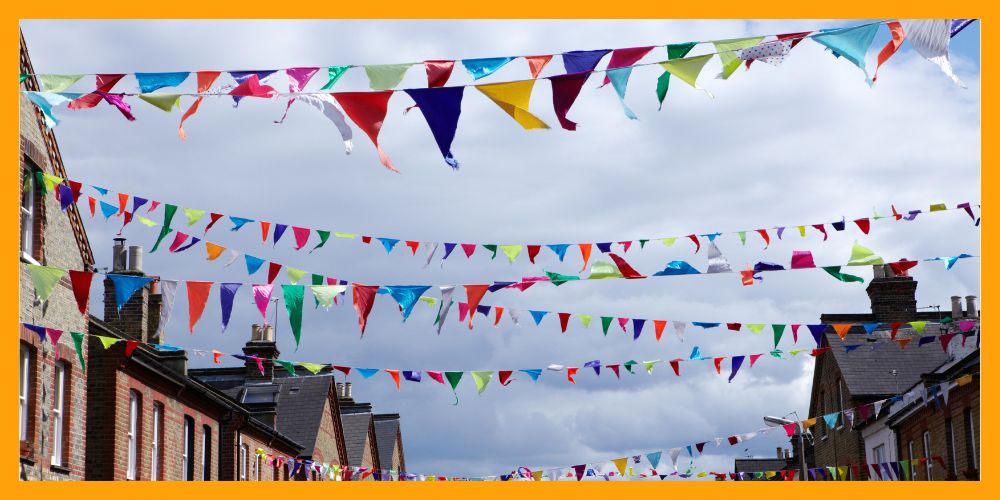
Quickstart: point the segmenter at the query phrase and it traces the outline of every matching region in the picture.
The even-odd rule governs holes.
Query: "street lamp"
[[[800,454],[801,476],[802,480],[808,480],[805,452],[804,435],[804,429],[801,428],[801,424],[798,420],[798,416],[796,412],[792,412],[785,416],[795,415],[796,421],[788,420],[787,418],[770,416],[765,416],[763,419],[766,425],[773,427],[782,426],[792,424],[796,424],[796,434],[798,434],[799,442]]]

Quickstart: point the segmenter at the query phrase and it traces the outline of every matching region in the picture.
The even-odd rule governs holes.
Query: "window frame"
[[[248,478],[249,445],[243,442],[242,437],[240,435],[238,454],[239,452],[238,476],[238,480],[247,482]]]
[[[68,378],[69,365],[64,359],[55,363],[53,374],[53,405],[52,409],[53,431],[53,441],[50,465],[63,468],[66,456],[66,393],[69,386]]]
[[[925,464],[925,472],[927,481],[933,480],[933,461],[931,457],[930,446],[931,448],[931,436],[929,431],[925,431],[923,434],[923,440]]]
[[[211,481],[211,453],[212,429],[208,424],[202,426],[202,451],[201,455],[202,459],[202,481]]]
[[[126,480],[139,480],[139,459],[138,455],[139,443],[139,437],[141,430],[140,418],[141,410],[141,395],[135,390],[129,390],[129,396],[127,442],[127,461]]]
[[[42,171],[27,158],[21,172],[26,178],[29,186],[27,190],[23,189],[24,182],[22,182],[22,189],[19,209],[20,215],[20,244],[19,248],[22,259],[33,264],[39,264],[37,259],[41,257],[35,244],[35,237],[41,229],[38,217],[39,202],[41,198],[36,172]]]
[[[261,454],[255,454],[255,470],[254,472],[256,481],[261,481],[262,476],[262,472],[263,462]]]
[[[917,480],[917,472],[913,466],[913,461],[915,458],[915,443],[912,439],[908,443],[908,456],[911,463],[911,480]]]
[[[182,476],[184,481],[194,481],[194,459],[193,455],[194,449],[194,426],[194,418],[189,415],[184,415],[183,420],[182,464]]]
[[[19,355],[19,435],[20,441],[25,442],[30,441],[32,434],[31,430],[32,410],[32,386],[34,359],[34,353],[32,348],[21,341]]]
[[[956,476],[958,475],[957,462],[957,455],[956,442],[954,434],[954,419],[949,416],[946,420],[945,427],[946,425],[946,435],[949,457],[949,464],[951,472]]]
[[[976,427],[971,408],[965,408],[964,413],[966,430],[967,452],[969,463],[973,469],[978,470],[978,459],[977,455],[978,449],[975,431]]]
[[[152,434],[150,480],[157,481],[162,479],[161,475],[162,459],[162,445],[165,407],[162,403],[154,401],[153,406]]]

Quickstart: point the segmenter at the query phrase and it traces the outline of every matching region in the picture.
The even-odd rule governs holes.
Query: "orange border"
[[[688,481],[660,482],[544,482],[540,483],[378,482],[285,482],[243,483],[175,483],[19,482],[14,472],[17,459],[14,433],[10,430],[4,440],[10,465],[0,481],[15,483],[10,495],[63,495],[86,499],[139,493],[156,499],[178,494],[279,496],[328,494],[337,495],[391,495],[438,500],[474,496],[478,500],[525,494],[552,497],[567,497],[585,494],[616,495],[722,495],[773,500],[776,495],[951,495],[979,494],[994,489],[992,470],[985,470],[982,482],[740,482]],[[1000,43],[988,36],[993,8],[963,5],[964,12],[948,12],[940,2],[913,0],[897,11],[883,5],[851,0],[838,2],[839,11],[823,7],[834,5],[811,2],[756,3],[750,2],[630,2],[625,10],[605,1],[577,0],[567,5],[523,0],[508,0],[504,2],[412,1],[384,0],[376,4],[361,2],[332,4],[328,7],[312,4],[306,13],[342,18],[431,18],[440,19],[479,18],[589,18],[595,14],[613,18],[686,18],[729,17],[740,13],[754,17],[799,18],[980,17],[982,38],[981,54],[994,54]],[[282,12],[280,3],[250,0],[229,4],[184,1],[170,4],[138,3],[111,10],[93,4],[56,0],[38,4],[8,4],[3,7],[5,23],[8,27],[8,62],[18,60],[18,21],[22,18],[44,18],[59,15],[70,18],[119,18],[168,15],[183,18],[251,18],[254,14]],[[13,335],[18,316],[18,271],[11,238],[6,241],[10,258],[0,269],[0,280],[9,294],[0,304],[8,337]],[[0,413],[0,428],[14,428],[15,349],[4,349],[2,385],[6,394]],[[11,87],[2,105],[4,115],[13,119],[3,124],[10,162],[15,163],[18,155],[18,100],[12,73],[9,80]],[[8,194],[0,198],[0,229],[4,235],[16,235],[18,220],[15,215],[19,197],[13,177],[2,184]],[[982,461],[988,469],[996,437],[989,419],[998,394],[993,387],[983,387]],[[982,141],[982,186],[996,186],[995,148],[991,141]],[[997,105],[983,84],[981,137],[990,137],[995,129]],[[997,237],[984,228],[981,275],[990,277],[998,268],[989,250]],[[982,280],[980,296],[991,297],[992,280]],[[991,65],[981,64],[982,81],[990,81]],[[15,169],[7,168],[7,176],[15,176]],[[936,174],[943,179],[947,171]]]

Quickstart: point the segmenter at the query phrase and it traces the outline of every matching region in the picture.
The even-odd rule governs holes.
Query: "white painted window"
[[[911,461],[916,459],[915,447],[915,443],[911,440],[908,444],[908,457],[911,462],[911,479],[916,481],[917,477],[917,472],[915,468],[915,464]]]
[[[21,249],[22,255],[33,261],[34,253],[35,213],[34,212],[36,187],[34,171],[26,168],[25,173],[26,178],[24,188],[22,192],[20,209],[21,221]]]
[[[210,426],[204,424],[202,431],[202,480],[207,481],[211,481],[211,443],[212,439],[211,435],[212,431]]]
[[[947,437],[950,455],[949,457],[951,472],[957,476],[958,471],[957,466],[957,457],[954,430],[954,419],[949,418],[947,421]]]
[[[923,435],[924,457],[926,460],[925,466],[926,476],[927,480],[933,480],[933,475],[932,471],[933,463],[931,451],[931,437],[929,431],[925,431]]]
[[[65,362],[60,362],[55,364],[54,379],[53,408],[52,412],[53,428],[53,446],[52,451],[51,464],[55,466],[63,466],[64,442],[64,413],[65,395],[67,372],[67,366]]]
[[[126,478],[130,480],[137,480],[137,444],[139,427],[138,423],[139,419],[140,405],[139,395],[134,391],[130,391],[129,408],[128,433],[127,439],[128,453],[127,471]]]
[[[965,409],[966,437],[971,467],[978,470],[977,443],[976,439],[975,422],[972,413],[970,409]]]
[[[194,441],[195,437],[194,422],[193,417],[184,415],[184,439],[182,449],[182,460],[183,480],[191,482],[194,478],[194,470],[193,466],[194,456]]]
[[[873,452],[874,461],[879,464],[886,462],[885,455],[885,444],[881,444],[873,448],[872,452]]]
[[[162,439],[161,432],[161,428],[163,420],[163,406],[158,403],[153,403],[153,420],[150,468],[150,480],[161,480],[159,473],[160,465],[160,444]]]
[[[249,445],[242,443],[242,438],[240,438],[239,457],[239,479],[244,481],[248,479]]]
[[[30,402],[31,350],[21,343],[20,348],[19,379],[19,439],[23,441],[28,439],[28,431]]]

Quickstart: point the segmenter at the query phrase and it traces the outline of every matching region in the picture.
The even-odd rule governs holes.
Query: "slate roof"
[[[372,413],[368,412],[346,413],[342,412],[341,417],[343,425],[346,448],[348,460],[348,465],[355,466],[361,466],[369,432],[373,417]],[[376,439],[376,436],[371,436],[371,439]]]
[[[398,435],[400,428],[400,417],[396,414],[391,414],[387,415],[375,415],[375,430],[379,461],[383,468],[390,468],[393,462],[393,456]]]
[[[784,469],[788,467],[788,460],[775,458],[754,458],[744,459],[736,458],[734,472],[744,472],[746,473],[776,471]]]
[[[887,396],[898,394],[919,381],[921,375],[933,371],[948,361],[952,357],[943,351],[938,341],[918,347],[919,336],[937,335],[942,332],[940,324],[927,324],[922,333],[917,333],[911,328],[899,328],[897,338],[914,337],[913,341],[904,349],[889,340],[891,327],[880,327],[870,337],[861,326],[852,327],[843,341],[831,328],[825,334],[825,344],[834,347],[830,350],[852,397]],[[848,353],[843,345],[864,344]],[[869,342],[873,338],[878,338],[878,342]],[[958,337],[952,342],[962,342]],[[890,373],[896,369],[895,377]]]

